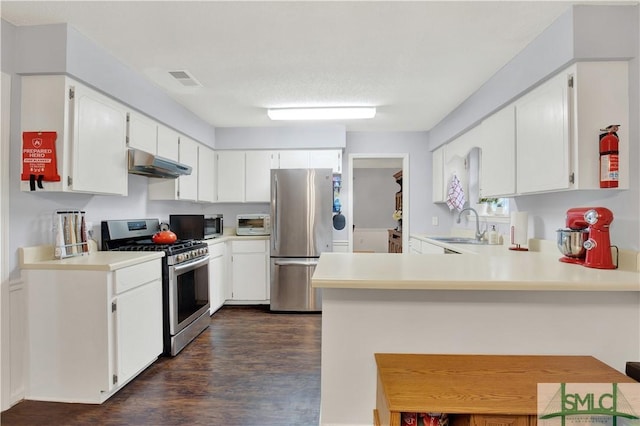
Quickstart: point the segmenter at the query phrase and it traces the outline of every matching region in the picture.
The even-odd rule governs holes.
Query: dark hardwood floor
[[[224,307],[211,317],[211,325],[175,358],[162,357],[125,387],[101,405],[51,403],[31,401],[23,401],[0,415],[2,426],[19,425],[221,425],[229,426],[260,425],[317,425],[319,421],[320,397],[320,352],[321,314],[271,314],[266,307]]]

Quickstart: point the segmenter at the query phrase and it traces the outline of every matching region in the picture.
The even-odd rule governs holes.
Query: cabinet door
[[[470,426],[530,426],[530,417],[535,420],[535,417],[523,415],[519,416],[515,415],[471,415],[470,422]]]
[[[247,151],[245,154],[245,177],[246,175],[245,198],[245,202],[270,202],[270,181],[271,159],[271,151]]]
[[[181,137],[179,143],[179,162],[188,165],[192,167],[192,173],[189,175],[184,175],[179,177],[179,199],[182,200],[196,201],[198,198],[198,143],[186,137]]]
[[[309,168],[331,168],[333,171],[333,173],[342,173],[342,154],[340,150],[314,150],[309,152]]]
[[[216,182],[216,170],[215,151],[202,145],[198,147],[198,201],[203,202],[215,202],[217,193]]]
[[[279,152],[279,169],[304,168],[309,168],[309,151],[301,150],[287,150]]]
[[[72,190],[93,193],[123,195],[127,195],[127,177],[126,120],[126,110],[121,105],[102,95],[77,83],[74,88],[74,95],[71,102],[74,113],[72,140],[73,151],[72,170]]]
[[[158,156],[176,161],[179,161],[179,141],[180,135],[175,131],[163,125],[158,125],[157,134],[157,154]]]
[[[154,360],[163,352],[162,305],[162,281],[158,279],[118,295],[116,299],[116,309],[114,313],[116,318],[116,339],[118,383],[122,383],[132,377],[143,368]]]
[[[225,271],[225,243],[219,243],[214,245],[210,246],[210,253],[212,257],[209,266],[209,283],[210,305],[210,314],[212,314],[218,310],[223,305],[226,300],[225,281],[226,276]]]
[[[217,202],[244,202],[245,176],[245,151],[217,151],[216,156],[217,188],[218,195]]]
[[[566,73],[561,73],[526,95],[516,102],[516,134],[517,146],[516,153],[517,192],[522,194],[565,189],[569,188],[570,161],[569,142],[568,101],[568,85]]]
[[[516,188],[515,149],[516,145],[515,122],[515,105],[509,105],[486,119],[482,124],[482,137],[480,145],[481,151],[480,184],[480,198],[488,198],[509,196],[515,194]]]
[[[446,201],[446,195],[444,173],[444,153],[445,147],[443,146],[432,152],[432,201],[435,203],[441,203]]]
[[[129,112],[127,115],[127,141],[128,147],[138,149],[155,155],[157,151],[157,123],[141,114],[134,112]]]
[[[232,266],[233,286],[232,290],[233,294],[232,299],[237,300],[259,301],[267,300],[267,281],[266,277],[267,263],[266,257],[264,253],[245,253],[241,254],[233,254],[232,261]]]
[[[409,252],[412,254],[422,254],[421,247],[422,242],[419,239],[410,237],[409,242]]]

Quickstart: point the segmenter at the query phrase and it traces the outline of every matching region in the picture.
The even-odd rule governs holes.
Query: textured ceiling
[[[1,17],[17,26],[57,23],[68,23],[117,58],[159,86],[177,101],[216,127],[250,127],[276,125],[265,116],[267,107],[364,105],[379,107],[375,119],[346,122],[347,130],[429,130],[468,97],[566,10],[572,2],[477,1],[353,2],[323,2],[113,1],[105,2],[1,1]],[[170,78],[167,71],[187,69],[204,87],[185,87]]]

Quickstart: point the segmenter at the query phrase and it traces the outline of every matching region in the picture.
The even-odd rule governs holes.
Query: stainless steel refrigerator
[[[333,196],[332,169],[279,169],[271,171],[271,243],[270,252],[271,258],[270,307],[272,311],[321,311],[321,291],[311,287],[311,278],[321,253],[332,251],[332,214]]]

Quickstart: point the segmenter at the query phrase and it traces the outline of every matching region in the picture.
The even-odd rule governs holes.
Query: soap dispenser
[[[495,225],[492,225],[492,227],[488,235],[488,243],[491,245],[498,245],[500,242],[500,236],[495,227]]]

